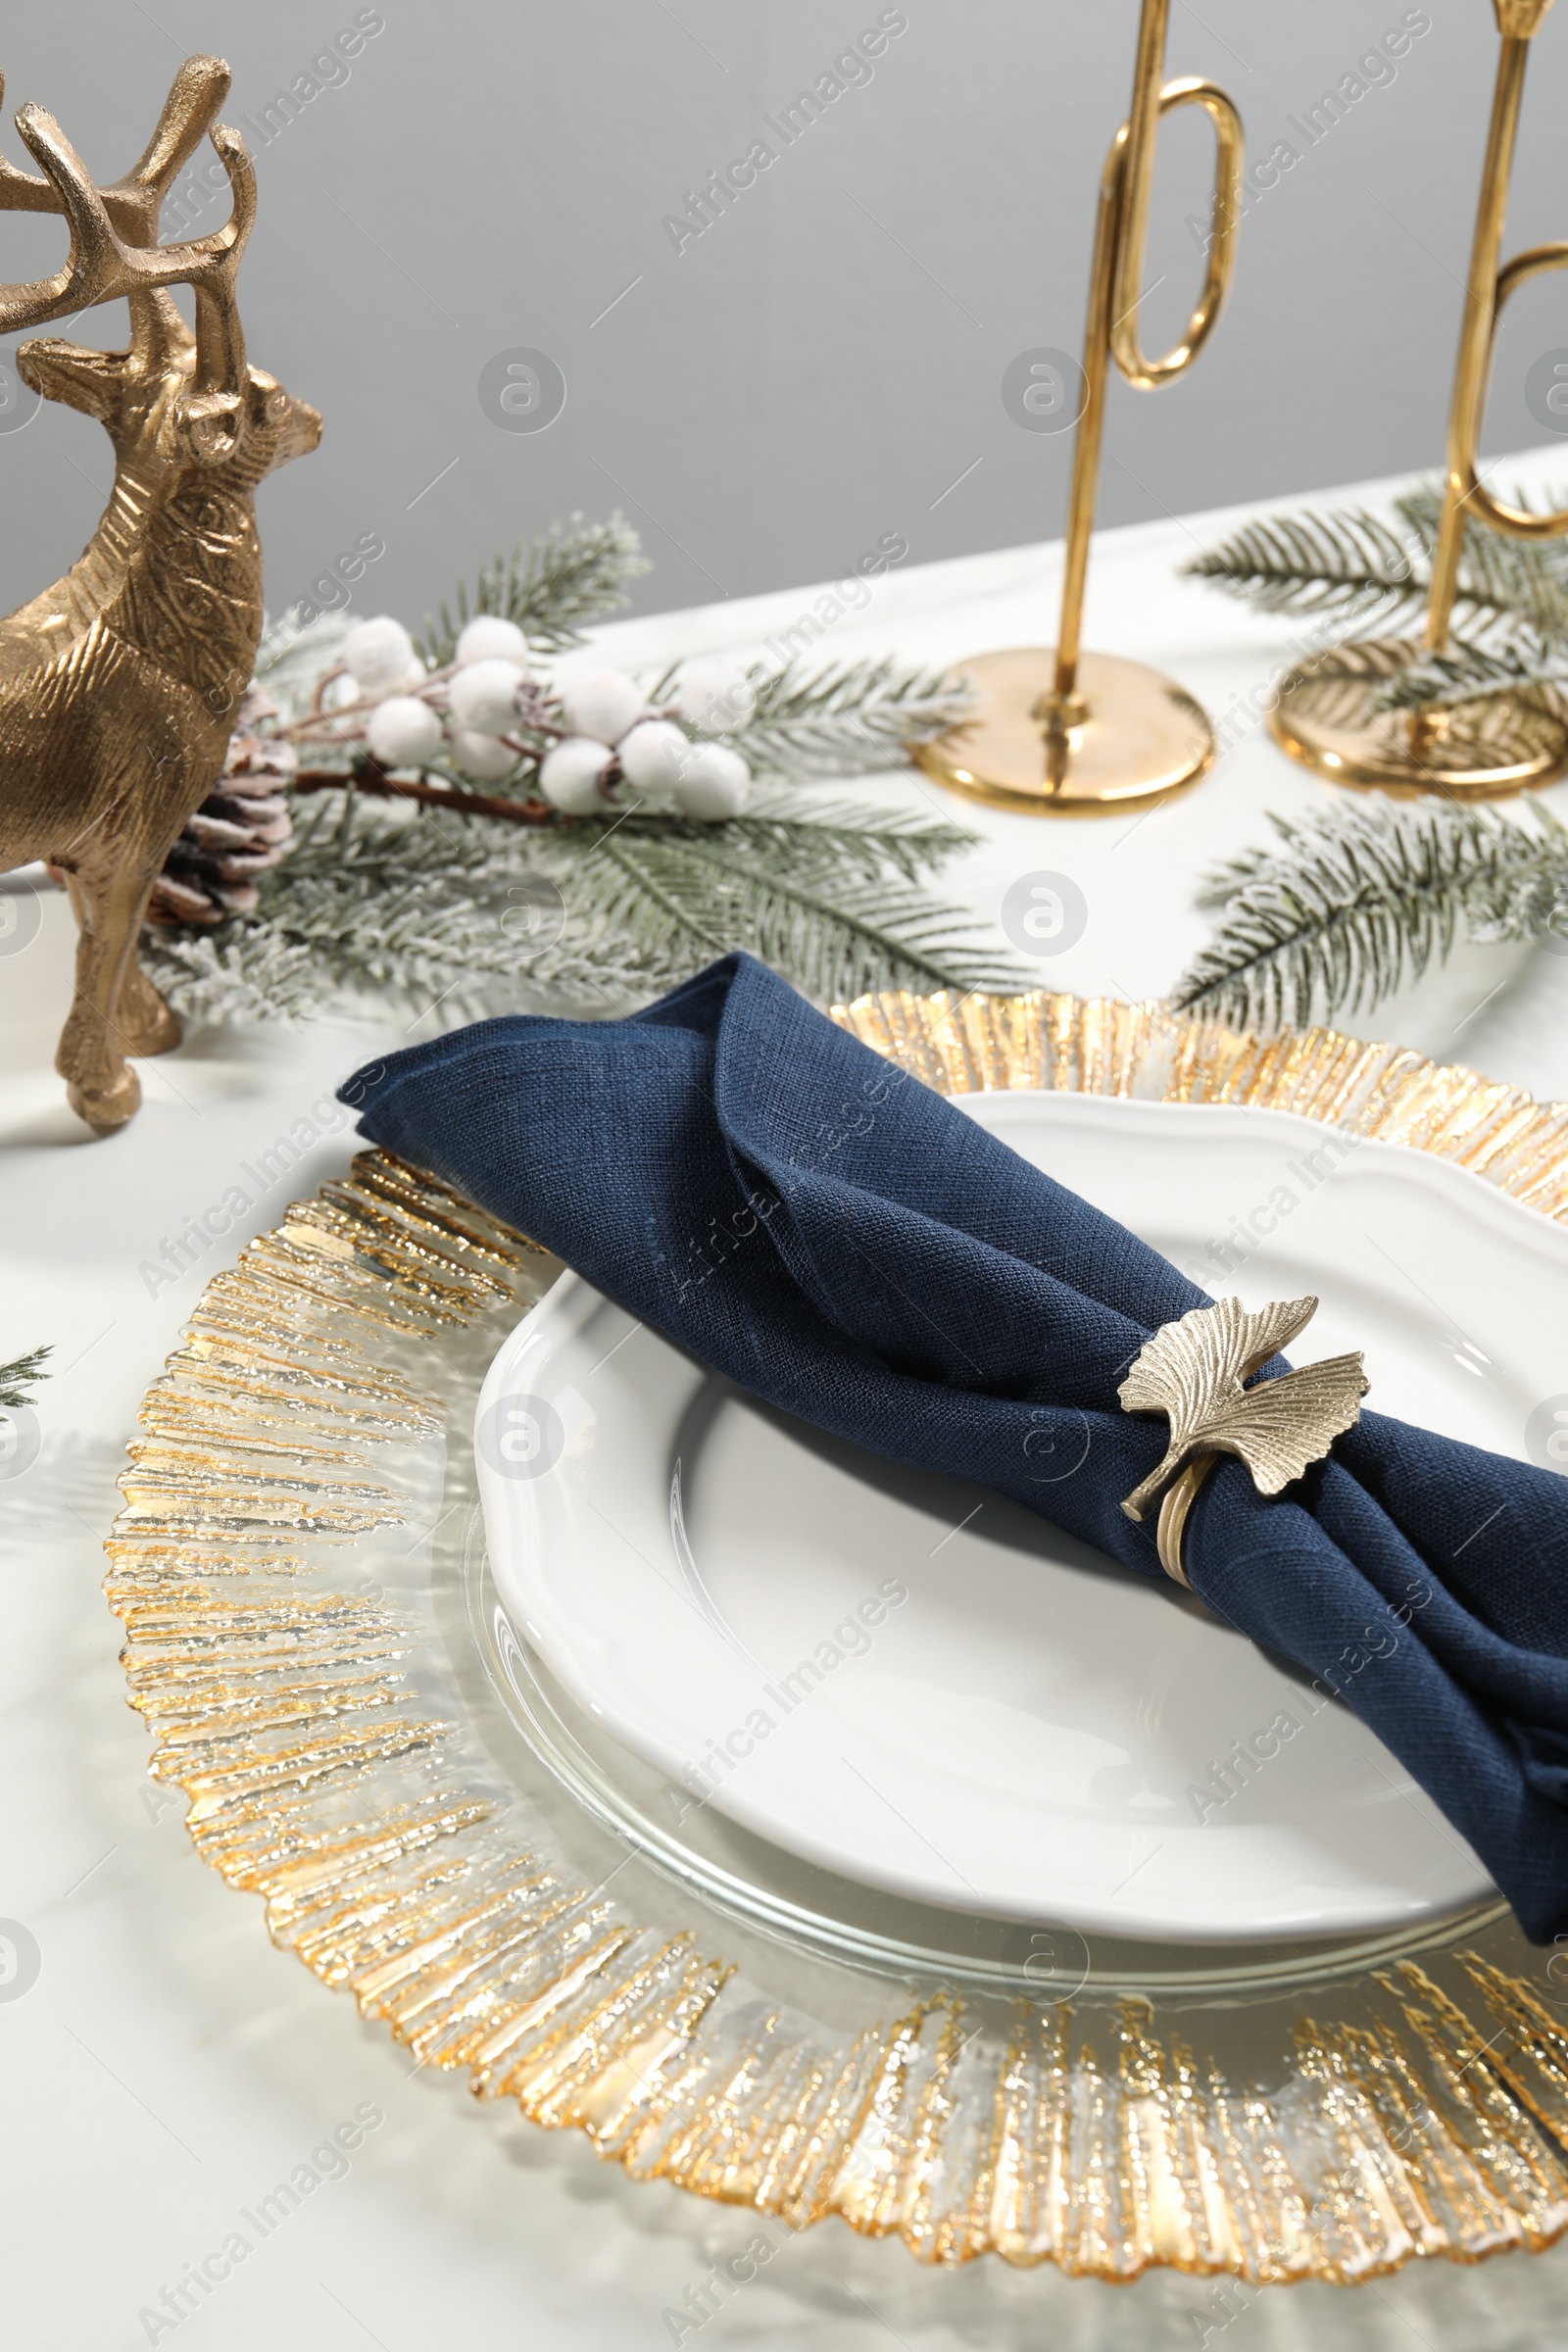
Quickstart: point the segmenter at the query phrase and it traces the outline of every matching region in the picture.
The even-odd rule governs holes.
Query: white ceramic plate
[[[774,1843],[858,1880],[931,1903],[1143,1937],[1268,1939],[1359,1931],[1440,1916],[1491,1890],[1476,1857],[1373,1735],[1170,1586],[1153,1586],[985,1489],[899,1469],[802,1428],[716,1381],[570,1275],[514,1333],[492,1366],[479,1402],[476,1452],[491,1558],[504,1602],[570,1691],[632,1750]],[[1315,1290],[1323,1303],[1297,1359],[1364,1348],[1376,1407],[1520,1458],[1531,1411],[1568,1389],[1568,1235],[1465,1172],[1410,1150],[1349,1140],[1288,1113],[1014,1092],[963,1100],[963,1109],[1216,1290],[1234,1289],[1248,1305]]]

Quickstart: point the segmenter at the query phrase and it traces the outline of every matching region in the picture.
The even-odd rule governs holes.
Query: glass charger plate
[[[418,1173],[370,1152],[215,1280],[140,1416],[105,1590],[125,1624],[128,1693],[155,1733],[154,1774],[188,1792],[194,1843],[230,1884],[263,1894],[271,1935],[412,2051],[548,2127],[576,2127],[629,2171],[806,2223],[833,2214],[937,2262],[987,2252],[1116,2280],[1160,2264],[1265,2282],[1364,2280],[1421,2254],[1460,2259],[1548,2244],[1568,2228],[1568,1955],[1530,1947],[1499,1904],[1401,1935],[1297,1945],[1166,1949],[968,1917],[876,1893],[772,1849],[639,1764],[555,1689],[495,1599],[476,1530],[470,1423],[485,1365],[558,1264]],[[1028,1086],[1280,1107],[1455,1158],[1548,1215],[1568,1215],[1568,1110],[1402,1053],[1316,1032],[1264,1047],[1145,1007],[1039,996],[1015,1000],[869,999],[840,1013],[847,1027],[946,1092]]]

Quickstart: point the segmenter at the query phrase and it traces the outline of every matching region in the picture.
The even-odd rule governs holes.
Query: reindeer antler
[[[18,171],[4,156],[0,154],[0,210],[60,213],[61,205],[58,193],[50,181]],[[0,106],[3,106],[5,83],[0,74]]]
[[[0,290],[0,333],[42,323],[109,300],[182,283],[211,295],[230,285],[254,218],[256,183],[244,143],[237,132],[215,122],[209,134],[229,177],[233,201],[230,220],[223,228],[204,238],[166,247],[128,245],[115,232],[103,194],[94,186],[75,152],[48,111],[29,103],[15,118],[19,131],[52,182],[72,232],[72,250],[64,267],[50,278]],[[13,175],[30,187],[24,174]]]
[[[112,187],[103,191],[106,208],[120,234],[132,244],[151,246],[157,243],[159,211],[175,178],[211,129],[231,85],[231,73],[224,60],[199,55],[187,59],[177,73],[146,150],[133,169]]]
[[[235,296],[235,273],[254,220],[256,189],[251,162],[239,133],[213,120],[229,86],[229,69],[220,60],[196,56],[179,70],[148,148],[132,171],[110,188],[99,191],[52,116],[34,104],[22,107],[16,127],[47,176],[39,180],[0,160],[0,209],[62,213],[72,232],[67,263],[51,278],[0,289],[0,334],[36,325],[124,296],[140,311],[152,308],[142,300],[179,283],[191,286],[197,305],[197,357],[188,412],[218,457],[232,442],[245,376],[245,351]],[[156,243],[159,210],[170,184],[206,133],[223,165],[231,188],[231,216],[224,227],[201,239],[161,247]]]
[[[127,243],[144,247],[157,245],[159,211],[176,176],[206,135],[231,86],[231,73],[222,59],[198,55],[186,60],[176,74],[148,146],[135,166],[117,182],[99,192],[117,233]],[[0,154],[0,210],[63,213],[61,194],[52,180],[19,172]],[[5,78],[0,74],[0,108],[4,101]]]

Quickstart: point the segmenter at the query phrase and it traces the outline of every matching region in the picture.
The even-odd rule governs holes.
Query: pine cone
[[[239,707],[221,777],[173,845],[152,892],[146,919],[159,924],[216,926],[230,913],[248,911],[259,903],[253,877],[279,862],[293,832],[285,789],[299,763],[290,744],[256,732],[266,719],[276,716],[276,706],[253,686]]]

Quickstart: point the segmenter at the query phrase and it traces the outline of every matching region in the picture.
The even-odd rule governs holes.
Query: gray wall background
[[[1035,345],[1078,351],[1098,172],[1127,100],[1137,0],[906,0],[907,29],[708,231],[676,252],[662,222],[711,169],[743,154],[764,125],[882,14],[876,0],[382,0],[383,28],[257,153],[261,210],[240,284],[250,355],[325,413],[323,447],[268,485],[261,506],[273,612],[303,593],[367,532],[386,542],[355,602],[414,618],[491,549],[574,509],[626,512],[655,564],[636,600],[647,611],[831,576],[896,530],[918,562],[1059,533],[1071,436],[1020,429],[1000,396],[1007,363]],[[1402,0],[1174,0],[1167,73],[1211,74],[1241,105],[1253,163],[1288,136],[1303,154],[1248,212],[1232,307],[1191,376],[1154,396],[1113,385],[1100,513],[1105,524],[1295,491],[1438,461],[1496,42],[1487,0],[1425,0],[1431,30],[1312,147],[1288,127],[1407,14]],[[9,117],[28,97],[48,105],[98,175],[114,177],[139,150],[181,54],[214,49],[235,70],[227,120],[254,124],[359,14],[352,0],[74,0],[70,8],[7,12],[6,152],[26,162]],[[46,585],[91,533],[111,472],[102,430],[49,406],[30,416],[12,377],[0,380],[0,610]],[[1509,247],[1568,233],[1568,9],[1537,40],[1509,226]],[[1196,113],[1166,127],[1160,153],[1146,342],[1183,318],[1202,263],[1188,216],[1206,212],[1209,133]],[[1523,393],[1530,365],[1568,338],[1568,284],[1556,277],[1527,288],[1504,328],[1486,444],[1498,453],[1546,439]],[[503,430],[479,406],[485,364],[518,346],[548,353],[568,386],[564,410],[545,431]],[[0,218],[0,275],[17,280],[59,264],[62,224]],[[114,342],[123,318],[106,309],[74,331]],[[224,218],[211,195],[192,231]]]

